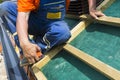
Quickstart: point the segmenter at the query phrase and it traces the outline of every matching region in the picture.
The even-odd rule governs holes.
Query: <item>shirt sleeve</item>
[[[38,8],[38,5],[40,0],[18,0],[18,4],[17,2],[18,8],[18,12],[26,12],[34,10]]]

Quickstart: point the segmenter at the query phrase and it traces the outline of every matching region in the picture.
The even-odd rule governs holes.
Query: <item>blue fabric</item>
[[[6,1],[1,4],[0,5],[0,10],[3,10],[1,11],[0,12],[4,11],[4,15],[6,19],[6,23],[8,26],[7,27],[10,31],[11,33],[15,33],[16,31],[16,27],[15,29],[16,23],[17,9],[17,7],[15,3],[10,1]]]
[[[46,27],[48,27],[47,31],[42,38],[41,36],[36,36],[35,42],[40,46],[41,46],[41,47],[44,53],[47,49],[48,50],[55,45],[58,45],[65,42],[70,38],[70,34],[68,26],[64,21],[56,21],[54,22],[53,22],[45,26]],[[50,43],[51,44],[46,43],[48,44],[44,43],[47,42],[42,39],[43,38],[47,39]],[[44,31],[46,31],[45,29]]]
[[[61,44],[65,42],[69,39],[71,35],[70,32],[69,27],[63,19],[64,19],[65,13],[65,1],[63,0],[41,0],[40,5],[41,5],[39,9],[35,12],[36,11],[31,12],[28,23],[29,27],[28,25],[28,33],[34,35],[34,39],[31,41],[39,45],[42,50],[43,54],[44,53],[53,47],[53,46]],[[4,15],[6,19],[6,23],[8,27],[8,28],[12,34],[16,32],[16,23],[17,11],[17,7],[16,3],[9,1],[7,1],[5,2],[0,5],[0,9],[4,9],[5,10],[7,14]],[[54,12],[52,13],[61,12],[62,14],[60,19],[47,19],[46,16],[48,12]],[[15,41],[19,47],[20,47],[18,39],[18,38],[17,34],[15,37]],[[55,2],[59,2],[59,3],[47,6],[43,6],[49,3],[53,3]],[[60,7],[63,6],[62,8]]]
[[[65,4],[65,0],[41,0],[40,2],[40,6],[38,10],[39,11],[35,11],[31,12],[29,20],[29,33],[34,35],[39,34],[40,34],[41,31],[44,35],[46,33],[43,33],[43,30],[46,29],[47,26],[45,25],[48,24],[46,25],[51,24],[53,22],[63,20],[65,15],[65,10],[66,12],[65,7],[66,9]],[[47,16],[48,11],[49,12],[54,13],[61,12],[61,18],[59,19],[48,19]],[[57,3],[58,2],[60,3]]]
[[[40,14],[40,17],[39,18],[41,18],[41,20],[49,21],[49,19],[46,18],[46,16],[48,12],[57,13],[57,12],[61,12],[62,14],[61,14],[61,18],[56,20],[63,20],[65,15],[65,12],[66,10],[65,10],[66,6],[65,6],[65,0],[40,0],[40,7],[38,12]],[[51,20],[51,19],[50,20]]]
[[[16,23],[17,11],[17,7],[16,3],[10,1],[6,1],[1,4],[0,5],[0,12],[4,11],[4,17],[5,19],[4,20],[7,25],[8,26],[6,26],[9,31],[13,34],[16,32]],[[14,36],[15,43],[16,43],[19,48],[20,48],[19,39],[18,41],[18,36],[16,36],[18,35]]]

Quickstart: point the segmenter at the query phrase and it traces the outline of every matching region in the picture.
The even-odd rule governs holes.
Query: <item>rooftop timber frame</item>
[[[84,20],[93,21],[97,23],[106,24],[106,25],[110,25],[118,27],[120,27],[120,18],[107,16],[100,17],[97,19],[93,19],[90,15],[86,14],[82,15],[79,17]]]
[[[120,19],[113,18],[117,21],[115,21],[115,22],[110,21],[106,18],[114,19],[111,17],[103,17],[101,18],[100,18],[96,20],[88,21],[90,20],[84,21],[82,21],[75,26],[71,31],[72,36],[66,44],[59,46],[53,49],[47,53],[43,59],[32,66],[34,72],[34,70],[34,69],[39,68],[39,69],[43,67],[45,65],[56,55],[63,49],[67,51],[71,54],[76,57],[80,60],[81,60],[86,63],[90,66],[96,70],[100,72],[107,77],[112,80],[119,80],[120,78],[120,71],[117,70],[108,65],[97,59],[91,56],[80,50],[69,44],[73,39],[77,37],[78,33],[79,35],[80,33],[81,32],[90,24],[94,21],[100,22],[104,24],[106,24],[107,21],[107,24],[112,25],[119,26],[120,23]],[[97,8],[97,9],[102,11],[104,10],[112,4],[115,0],[104,0]],[[37,71],[36,73],[35,71],[34,73],[36,76],[38,80],[41,80],[39,76],[37,74],[41,71]],[[75,15],[67,15],[67,17],[72,18],[74,17],[71,17]],[[86,19],[88,19],[87,16]],[[76,17],[78,18],[77,15]],[[118,21],[116,20],[119,20],[119,21]]]

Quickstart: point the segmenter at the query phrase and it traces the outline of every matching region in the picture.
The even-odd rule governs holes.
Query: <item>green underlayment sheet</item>
[[[75,38],[70,44],[79,49],[96,58],[113,67],[118,70],[120,70],[120,28],[118,27],[111,26],[99,24],[98,23],[94,23],[90,25]],[[62,51],[55,57],[46,65],[41,69],[42,71],[48,79],[49,80],[108,80],[108,78],[107,78],[87,65],[79,60],[68,53],[64,51]],[[104,11],[104,12],[107,16],[120,17],[120,0],[116,0],[109,8]],[[69,25],[71,30],[79,21],[77,20],[65,18],[66,21]]]
[[[67,22],[70,29],[71,31],[73,28],[74,27],[79,23],[80,23],[80,20],[76,19],[65,18],[66,23]]]
[[[108,8],[103,12],[108,16],[119,17],[120,19],[120,0],[115,0],[113,4]]]
[[[86,28],[86,29],[77,36],[78,37],[74,39],[71,43],[71,45],[76,46],[74,47],[78,48],[83,51],[87,53],[88,54],[89,54],[111,66],[119,70],[120,70],[120,27],[116,27],[105,25],[95,23],[90,25]]]
[[[89,54],[106,63],[115,68],[118,70],[120,70],[120,27],[111,26],[94,23],[90,25],[89,26],[89,27],[84,30],[76,39],[71,42],[72,45]],[[120,17],[120,0],[115,0],[115,2],[108,8],[103,12],[108,16],[119,17]]]
[[[57,56],[53,58],[50,62],[41,69],[43,73],[44,73],[48,80],[110,80],[104,76],[87,65],[81,61],[71,55],[69,55],[71,54],[65,51],[61,51],[61,52],[57,54]]]

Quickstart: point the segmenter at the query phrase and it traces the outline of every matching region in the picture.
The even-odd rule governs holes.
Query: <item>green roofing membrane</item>
[[[120,70],[120,63],[119,65],[120,61],[120,27],[118,27],[106,25],[94,23],[90,25],[81,33],[80,33],[78,37],[71,42],[72,45],[89,54],[100,60],[113,67],[117,69],[118,70]],[[115,0],[115,1],[111,6],[107,8],[104,12],[107,16],[120,17],[120,0]]]
[[[118,70],[120,70],[120,28],[118,27],[107,25],[95,23],[92,23],[75,38],[70,44],[79,49],[92,56],[109,65]],[[62,51],[57,55],[51,60],[50,60],[48,64],[46,65],[41,69],[42,71],[48,79],[49,80],[110,80],[104,76],[104,75],[98,72],[83,62],[79,60],[73,56],[69,53],[65,51]],[[116,0],[111,6],[104,11],[104,12],[107,16],[120,17],[120,0]],[[78,20],[66,18],[65,21],[67,22],[71,29],[75,26],[81,21],[79,20]]]
[[[65,22],[67,22],[69,27],[70,27],[70,30],[74,28],[74,27],[81,21],[77,19],[65,18]]]
[[[119,17],[120,19],[120,0],[115,0],[113,4],[104,11],[104,13],[108,16]]]
[[[78,37],[74,39],[70,44],[92,56],[94,56],[96,58],[117,69],[120,70],[120,63],[119,65],[120,61],[120,28],[118,27],[116,27],[105,25],[94,23],[90,25],[86,28],[86,29],[77,36]]]
[[[56,55],[53,59],[49,61],[49,63],[42,68],[41,71],[44,73],[48,80],[110,80],[95,70],[93,69],[92,68],[81,61],[74,57],[69,53],[65,51],[62,51]]]

